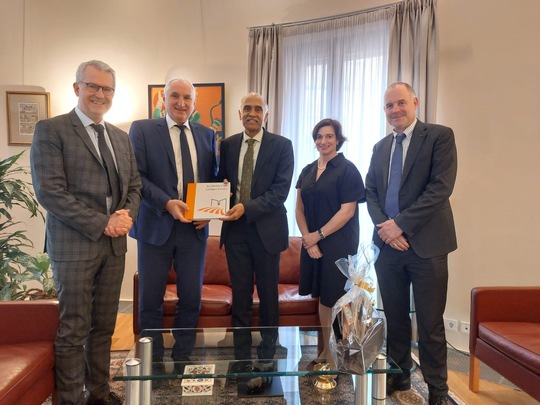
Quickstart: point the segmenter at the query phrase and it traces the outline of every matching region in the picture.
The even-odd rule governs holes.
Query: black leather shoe
[[[253,362],[250,360],[237,360],[233,362],[232,361],[229,371],[233,373],[251,373],[255,371],[253,366]]]
[[[430,391],[429,396],[429,405],[446,405],[448,404],[447,399],[447,394],[443,394],[431,393]]]
[[[115,393],[111,392],[109,396],[109,398],[97,399],[90,398],[88,405],[121,405],[123,404],[123,400],[118,396]]]
[[[392,395],[395,391],[406,391],[411,388],[411,384],[410,375],[400,374],[387,374],[386,385],[386,391],[388,396]]]
[[[189,355],[185,354],[176,354],[172,356],[173,361],[178,362],[187,362],[191,361],[191,357]]]
[[[163,358],[161,357],[156,357],[152,359],[152,366],[151,371],[152,375],[161,375],[165,374],[165,365],[163,362]]]
[[[272,372],[276,370],[277,366],[274,360],[261,360],[259,361],[255,361],[252,363],[253,371],[258,372]]]
[[[265,389],[266,388],[272,385],[273,379],[270,375],[270,377],[259,377],[261,376],[253,378],[247,381],[246,385],[248,394],[258,394],[262,393]]]
[[[176,354],[172,356],[172,359],[174,363],[173,367],[174,371],[174,374],[183,374],[187,362],[188,364],[191,360],[190,356],[186,354]]]

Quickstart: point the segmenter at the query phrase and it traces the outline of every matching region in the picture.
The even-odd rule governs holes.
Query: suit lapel
[[[198,128],[197,126],[190,122],[190,126],[192,133],[196,150],[197,160],[197,167],[199,175],[199,179],[202,179],[206,177],[206,167],[204,153],[202,152],[206,150],[203,144],[205,138],[199,135]]]
[[[163,144],[167,154],[170,163],[176,173],[176,162],[169,129],[165,118],[161,119],[160,118],[156,124],[157,131],[159,138]]]
[[[427,131],[427,127],[421,121],[417,121],[417,123],[414,129],[409,146],[407,150],[407,154],[405,159],[401,182],[402,185],[409,173],[417,157],[421,147],[425,139]]]
[[[265,129],[264,131],[261,144],[259,150],[253,174],[252,183],[252,190],[255,185],[260,173],[264,173],[264,167],[267,160],[272,154],[274,141],[267,131]]]
[[[115,156],[122,151],[123,147],[119,141],[118,135],[117,137],[116,134],[116,129],[112,128],[112,126],[106,122],[105,123],[106,130],[112,145],[115,155]]]
[[[383,175],[384,187],[386,189],[388,182],[391,150],[393,141],[393,134],[387,135],[387,136],[382,148],[382,155],[381,155]]]
[[[74,110],[69,113],[69,117],[76,133],[81,139],[86,146],[90,151],[97,161],[102,165],[102,161],[86,129],[82,123]]]
[[[229,162],[237,162],[229,166],[227,170],[230,176],[228,180],[234,184],[230,184],[236,188],[238,183],[238,169],[240,158],[240,150],[242,145],[243,137],[243,131],[235,138],[231,140],[231,159],[229,159]],[[231,190],[233,189],[231,186]]]

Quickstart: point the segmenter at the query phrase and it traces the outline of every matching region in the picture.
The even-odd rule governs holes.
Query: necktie
[[[251,199],[251,190],[252,180],[254,165],[254,143],[257,141],[254,139],[249,139],[246,141],[248,144],[248,148],[244,157],[242,171],[240,193],[240,203],[245,203]]]
[[[100,124],[90,124],[98,134],[98,145],[102,160],[103,165],[107,174],[109,186],[107,195],[112,197],[112,202],[110,210],[112,213],[117,209],[120,198],[120,184],[118,175],[112,154],[105,140],[104,127]]]
[[[187,139],[185,132],[186,125],[177,126],[180,128],[180,144],[182,163],[182,175],[183,195],[183,199],[185,202],[187,195],[187,187],[188,183],[192,183],[195,181],[193,168],[191,156]]]
[[[402,142],[405,138],[405,134],[398,134],[395,139],[395,146],[391,161],[388,186],[387,191],[385,205],[385,211],[389,218],[395,218],[399,213],[399,192],[402,174],[403,154],[403,147]]]

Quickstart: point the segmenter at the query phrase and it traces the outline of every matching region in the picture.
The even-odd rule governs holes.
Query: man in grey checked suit
[[[127,134],[102,119],[111,106],[115,85],[115,71],[102,61],[88,61],[79,66],[73,86],[78,99],[77,107],[69,113],[37,122],[31,150],[32,179],[37,199],[47,211],[46,228],[46,249],[50,257],[60,305],[60,323],[55,345],[56,361],[56,384],[59,405],[115,404],[121,402],[109,389],[110,345],[115,325],[127,247],[126,236],[138,212],[141,196],[141,181],[137,170],[135,158]],[[99,135],[106,139],[100,150]],[[107,165],[104,154],[112,158]],[[117,181],[108,180],[114,175]]]

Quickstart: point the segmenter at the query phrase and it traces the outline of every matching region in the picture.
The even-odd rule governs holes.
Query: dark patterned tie
[[[182,126],[177,125],[180,130],[180,143],[182,163],[182,173],[183,195],[183,199],[185,202],[187,195],[187,187],[188,183],[192,183],[195,181],[193,168],[191,156],[189,147],[185,131],[186,125],[180,125]]]
[[[107,174],[109,186],[108,192],[108,196],[112,197],[112,202],[110,211],[113,212],[117,209],[120,199],[120,184],[118,175],[112,154],[105,140],[104,127],[100,124],[90,124],[98,134],[98,145],[103,165]]]
[[[245,203],[251,199],[251,190],[252,180],[254,165],[254,143],[257,141],[254,139],[249,139],[245,141],[248,143],[248,148],[244,157],[242,171],[240,193],[240,203]]]
[[[399,213],[399,191],[401,182],[403,159],[403,147],[402,142],[405,138],[405,134],[398,134],[395,139],[395,144],[394,153],[393,153],[390,167],[389,180],[385,204],[385,211],[389,218],[395,218]]]

